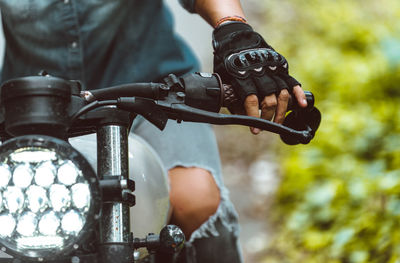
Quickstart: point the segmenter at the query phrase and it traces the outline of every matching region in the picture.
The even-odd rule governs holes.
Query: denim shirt
[[[37,75],[40,70],[46,70],[51,75],[68,79],[82,80],[88,89],[93,89],[130,82],[156,81],[170,73],[180,74],[196,70],[198,66],[195,57],[192,52],[173,31],[173,24],[171,15],[161,0],[0,0],[0,5],[6,42],[6,48],[1,81],[23,76]],[[193,13],[194,0],[180,0],[181,4]]]

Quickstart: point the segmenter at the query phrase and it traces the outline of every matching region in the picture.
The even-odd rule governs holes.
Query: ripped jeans
[[[211,172],[220,191],[221,200],[218,208],[215,214],[213,215],[196,230],[192,234],[190,238],[185,244],[185,258],[184,262],[191,263],[201,263],[226,262],[235,263],[242,262],[242,257],[238,242],[239,227],[237,214],[230,200],[228,191],[224,185],[222,176],[219,153],[214,133],[210,125],[204,124],[185,122],[178,124],[173,121],[169,121],[166,128],[162,131],[140,117],[134,121],[131,131],[145,140],[152,146],[159,155],[166,169],[168,170],[177,166],[202,168]]]

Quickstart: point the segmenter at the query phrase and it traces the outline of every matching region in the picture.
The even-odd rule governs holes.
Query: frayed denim
[[[238,243],[239,230],[238,217],[233,205],[229,199],[229,191],[224,185],[222,175],[219,153],[215,136],[213,131],[210,125],[197,123],[183,122],[179,124],[173,121],[168,122],[165,130],[162,131],[140,117],[134,121],[131,131],[146,140],[155,150],[159,154],[164,165],[167,170],[178,166],[189,167],[198,167],[209,171],[213,176],[220,191],[221,200],[218,208],[215,214],[213,215],[196,230],[192,234],[185,247],[186,258],[186,262],[191,263],[201,263],[200,258],[207,262],[232,262],[230,263],[242,262],[241,252]],[[208,256],[213,258],[204,258],[204,255],[197,255],[205,250],[209,251],[208,247],[217,247],[224,250],[224,253],[208,253]],[[225,253],[232,255],[236,258],[225,259],[218,256]],[[216,245],[222,241],[226,243]],[[199,247],[199,243],[206,249]]]

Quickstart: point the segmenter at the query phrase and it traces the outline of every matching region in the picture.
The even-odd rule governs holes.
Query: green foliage
[[[282,161],[282,181],[271,217],[276,225],[276,234],[266,252],[265,262],[381,262],[400,263],[400,257],[400,0],[377,1],[373,0],[340,0],[336,1],[324,0],[286,0],[276,1],[264,0],[266,13],[263,17],[266,26],[260,29],[269,43],[286,56],[291,66],[291,73],[302,82],[304,89],[310,90],[316,95],[317,105],[323,116],[321,126],[313,142],[306,146],[286,147],[280,152]]]

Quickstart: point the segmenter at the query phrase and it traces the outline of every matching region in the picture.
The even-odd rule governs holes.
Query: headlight
[[[74,250],[79,249],[82,243],[86,241],[100,217],[101,200],[99,183],[93,169],[80,153],[67,143],[61,140],[45,136],[38,135],[34,136],[24,136],[12,139],[0,146],[0,241],[3,251],[17,257],[40,261],[51,259],[72,254]]]

